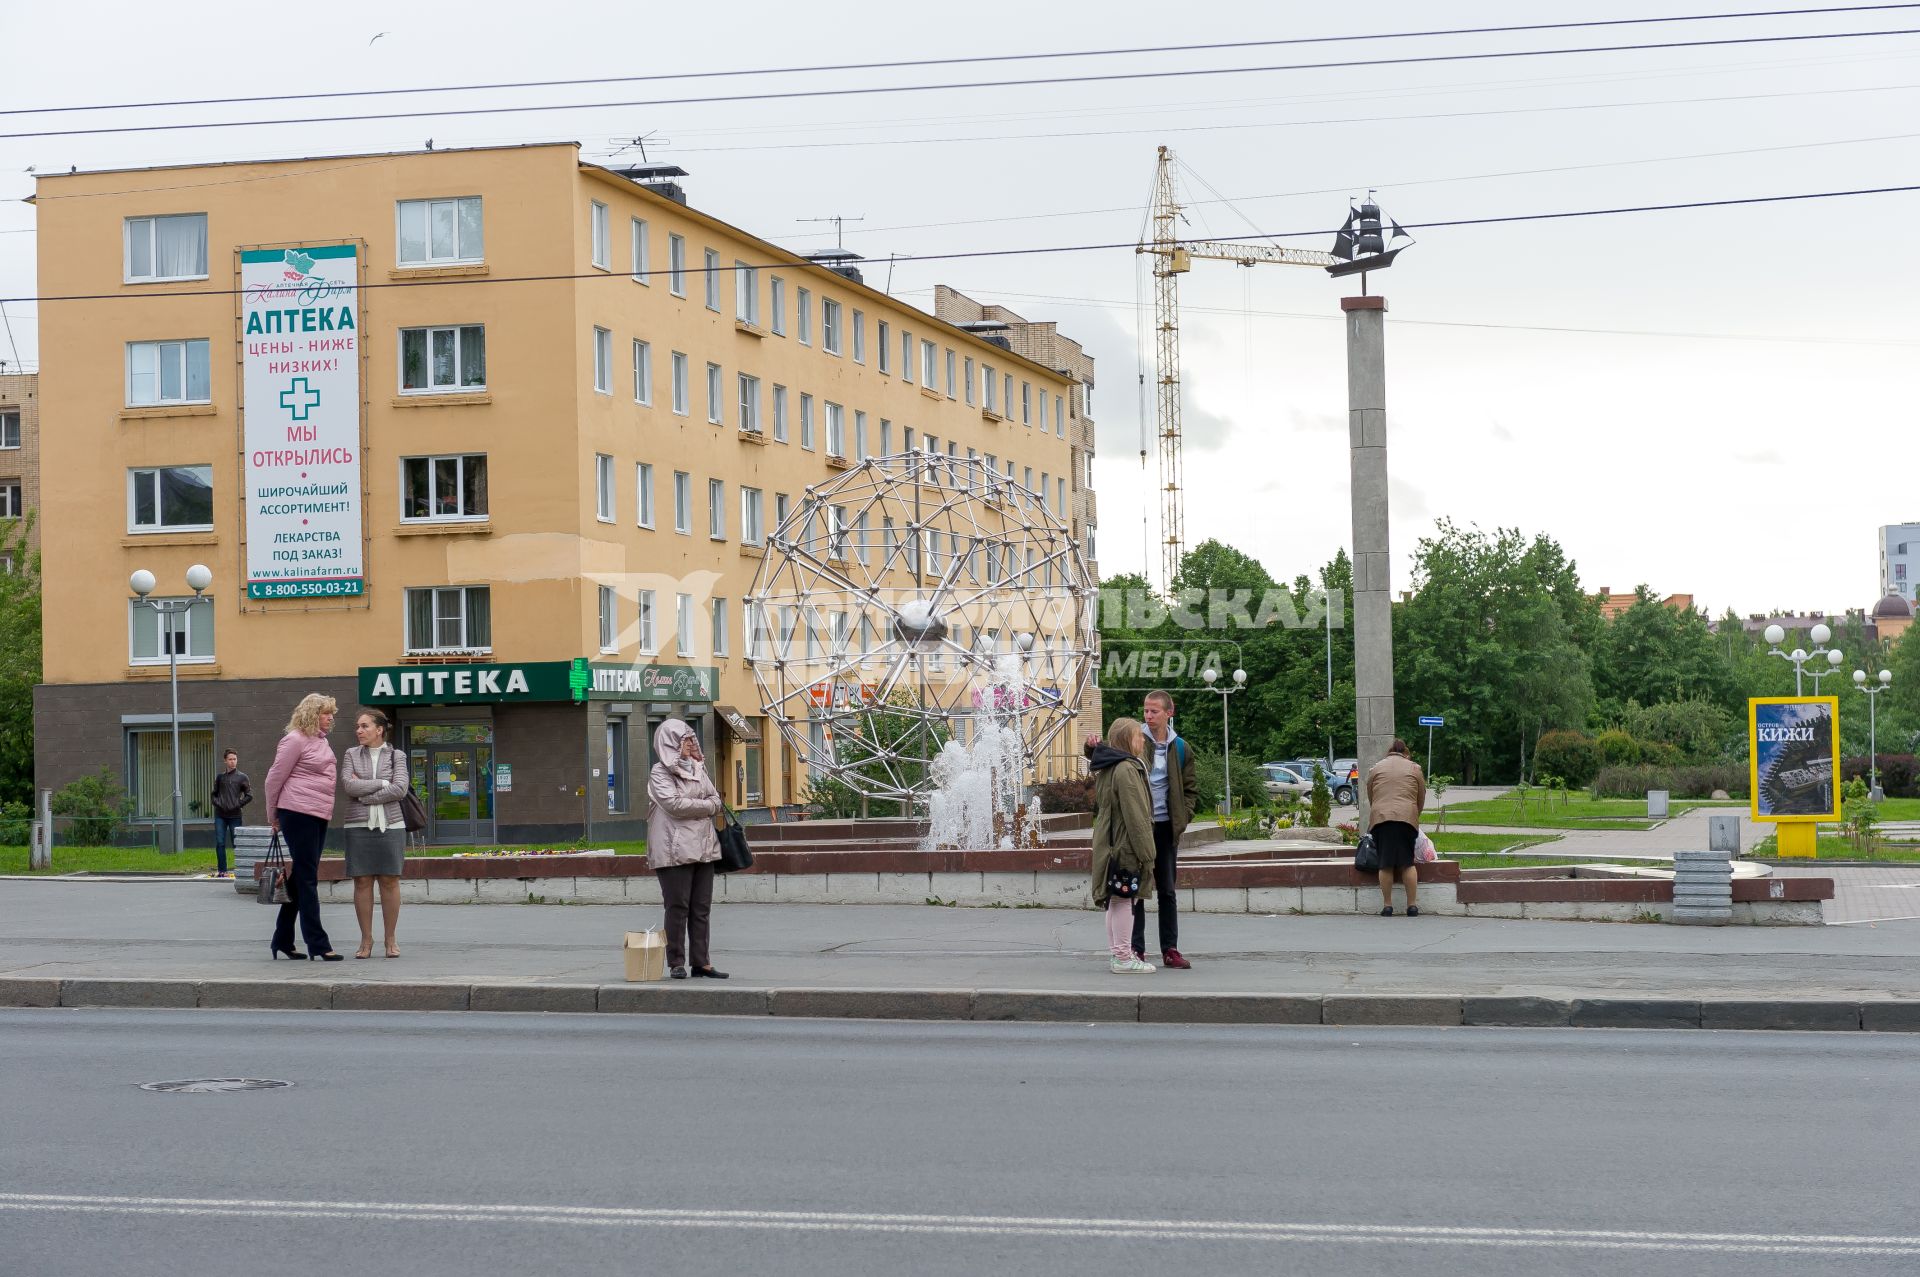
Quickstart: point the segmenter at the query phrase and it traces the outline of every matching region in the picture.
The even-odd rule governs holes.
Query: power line
[[[200,99],[187,99],[0,109],[0,117],[210,105],[236,105],[278,101],[296,101],[691,80],[753,76],[919,68],[1064,59],[1214,51],[1472,35],[1508,34],[1745,19],[1920,9],[1920,2],[1747,11],[1474,27],[1149,46],[852,63],[789,66],[625,76],[355,90]]]
[[[1920,191],[1920,183],[1907,185],[1586,209],[1401,223],[1406,229],[1423,230],[1561,220],[1642,213],[1751,206]],[[893,259],[901,263],[947,261],[1138,249],[1138,240],[1112,242],[973,250],[926,254],[902,254]],[[586,272],[517,276],[487,276],[432,280],[395,280],[359,283],[359,289],[467,287],[628,277],[600,269]],[[138,299],[124,293],[41,295],[0,298],[0,303],[145,300],[173,297],[238,296],[242,289],[210,288],[140,294]],[[831,268],[801,259],[795,262],[766,262],[682,268],[685,274],[731,273],[736,270],[778,267],[832,274]],[[1336,232],[1331,228],[1212,237],[1223,242],[1292,239],[1330,236]]]
[[[23,367],[11,325],[11,321],[6,313],[4,303],[0,303],[0,323],[4,323],[9,345],[13,358],[12,362],[19,367]]]
[[[0,133],[0,140],[254,127],[293,124],[339,123],[584,110],[778,101],[982,89],[1123,82],[1209,76],[1434,64],[1575,55],[1874,38],[1920,34],[1920,28],[1815,33],[1468,53],[1439,54],[1326,62],[1107,73],[1093,75],[796,90],[748,94],[718,94],[698,97],[440,109],[429,111],[375,112],[345,115],[113,126]]]

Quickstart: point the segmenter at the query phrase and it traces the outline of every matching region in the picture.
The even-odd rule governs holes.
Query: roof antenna
[[[841,214],[832,216],[795,219],[802,223],[823,223],[830,222],[835,225],[836,243],[836,249],[844,250],[844,224],[848,222],[861,222],[865,220],[864,216],[858,217],[846,217]]]

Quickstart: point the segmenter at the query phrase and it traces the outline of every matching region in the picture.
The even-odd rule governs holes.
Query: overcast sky
[[[938,281],[1062,325],[1098,358],[1100,559],[1108,575],[1141,567],[1153,480],[1140,466],[1139,375],[1151,373],[1150,296],[1130,249],[883,264],[887,256],[1132,242],[1139,237],[1157,143],[1177,153],[1193,205],[1187,234],[1307,233],[1338,224],[1349,195],[1375,186],[1389,215],[1409,223],[1910,184],[1920,180],[1920,34],[1861,39],[749,102],[0,140],[0,297],[35,293],[30,166],[46,171],[527,141],[580,140],[591,159],[650,133],[649,158],[684,164],[694,205],[802,251],[831,241],[832,230],[799,219],[845,214],[848,246],[872,259],[867,281],[927,307]],[[1877,597],[1876,526],[1920,517],[1919,193],[1430,230],[1374,288],[1389,295],[1388,390],[1397,568],[1438,517],[1555,535],[1590,586],[1692,593],[1711,611],[1866,607]],[[180,5],[0,5],[0,109],[1066,51],[1721,11],[1748,7],[1715,0],[1587,3],[1153,4],[1108,0],[1003,8],[801,7],[748,0],[724,8],[578,2],[406,6],[339,0],[275,31],[281,7],[194,0]],[[1312,269],[1200,262],[1182,284],[1188,543],[1215,535],[1253,554],[1283,579],[1316,568],[1349,540],[1341,284]],[[1920,27],[1917,6],[1879,12],[1513,34],[310,102],[0,117],[0,132],[488,105],[572,103],[1239,66]],[[6,306],[20,358],[56,360],[37,348],[35,304]],[[1318,233],[1284,241],[1324,249]]]

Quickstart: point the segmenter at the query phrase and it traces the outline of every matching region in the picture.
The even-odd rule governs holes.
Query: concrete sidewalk
[[[1195,969],[1121,978],[1105,970],[1103,919],[1091,911],[880,906],[720,905],[714,913],[715,960],[733,979],[624,986],[618,946],[622,932],[659,925],[658,907],[570,905],[406,909],[401,918],[402,958],[324,964],[269,961],[266,943],[273,915],[223,884],[204,881],[96,882],[0,882],[0,1004],[385,1007],[556,1010],[635,1009],[765,1013],[776,1000],[805,1014],[901,1015],[907,1007],[941,1018],[997,1018],[995,998],[1019,995],[1020,1018],[1079,1018],[1102,1006],[1137,1019],[1173,997],[1188,1018],[1290,1016],[1391,1014],[1395,1023],[1471,1023],[1474,999],[1509,1018],[1528,1005],[1548,1023],[1579,1023],[1578,1006],[1655,1006],[1654,1023],[1711,1024],[1714,1006],[1765,1015],[1773,1028],[1817,1006],[1819,1027],[1891,1027],[1903,1015],[1920,1028],[1920,920],[1854,927],[1721,929],[1472,918],[1207,915],[1183,920],[1182,944]],[[358,937],[351,910],[330,905],[323,913],[337,949],[350,954]]]

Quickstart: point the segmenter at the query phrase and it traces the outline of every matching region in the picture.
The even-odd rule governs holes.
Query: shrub
[[[1605,768],[1632,767],[1641,763],[1643,756],[1642,744],[1622,729],[1615,728],[1601,733],[1594,742],[1600,765]]]
[[[132,800],[104,765],[97,773],[76,779],[54,793],[50,802],[53,815],[71,818],[68,838],[75,845],[107,845],[132,814]]]
[[[1569,730],[1554,730],[1541,736],[1534,749],[1534,763],[1537,770],[1563,777],[1570,785],[1583,786],[1590,782],[1601,764],[1595,741],[1584,732]]]
[[[1920,797],[1920,761],[1914,754],[1879,754],[1877,760],[1882,788],[1889,798],[1909,798]],[[1868,755],[1842,759],[1842,781],[1868,777],[1870,769]]]
[[[1712,702],[1696,698],[1664,702],[1644,707],[1630,701],[1623,715],[1622,727],[1644,746],[1651,743],[1672,747],[1678,754],[1672,761],[1711,761],[1720,758],[1739,731],[1732,715]],[[1656,761],[1649,756],[1643,761]]]
[[[1745,768],[1731,764],[1684,764],[1675,766],[1646,765],[1603,768],[1594,778],[1590,789],[1596,798],[1642,798],[1649,789],[1666,789],[1673,798],[1709,799],[1715,790],[1723,790],[1736,799],[1748,797],[1749,777]]]
[[[1316,762],[1313,768],[1312,777],[1313,787],[1311,791],[1309,803],[1308,822],[1313,828],[1325,828],[1330,818],[1331,794],[1324,767]]]
[[[1043,813],[1063,813],[1070,812],[1089,813],[1095,811],[1095,792],[1093,776],[1087,776],[1053,781],[1038,786],[1037,793]]]
[[[31,807],[25,802],[10,800],[0,804],[0,846],[26,845],[29,840],[32,815]]]
[[[1199,794],[1199,809],[1195,814],[1196,818],[1210,817],[1224,797],[1224,775],[1220,756],[1196,750],[1194,756],[1196,781]],[[1248,805],[1266,805],[1267,799],[1263,774],[1258,764],[1241,755],[1235,755],[1232,766],[1232,786],[1236,809]]]

